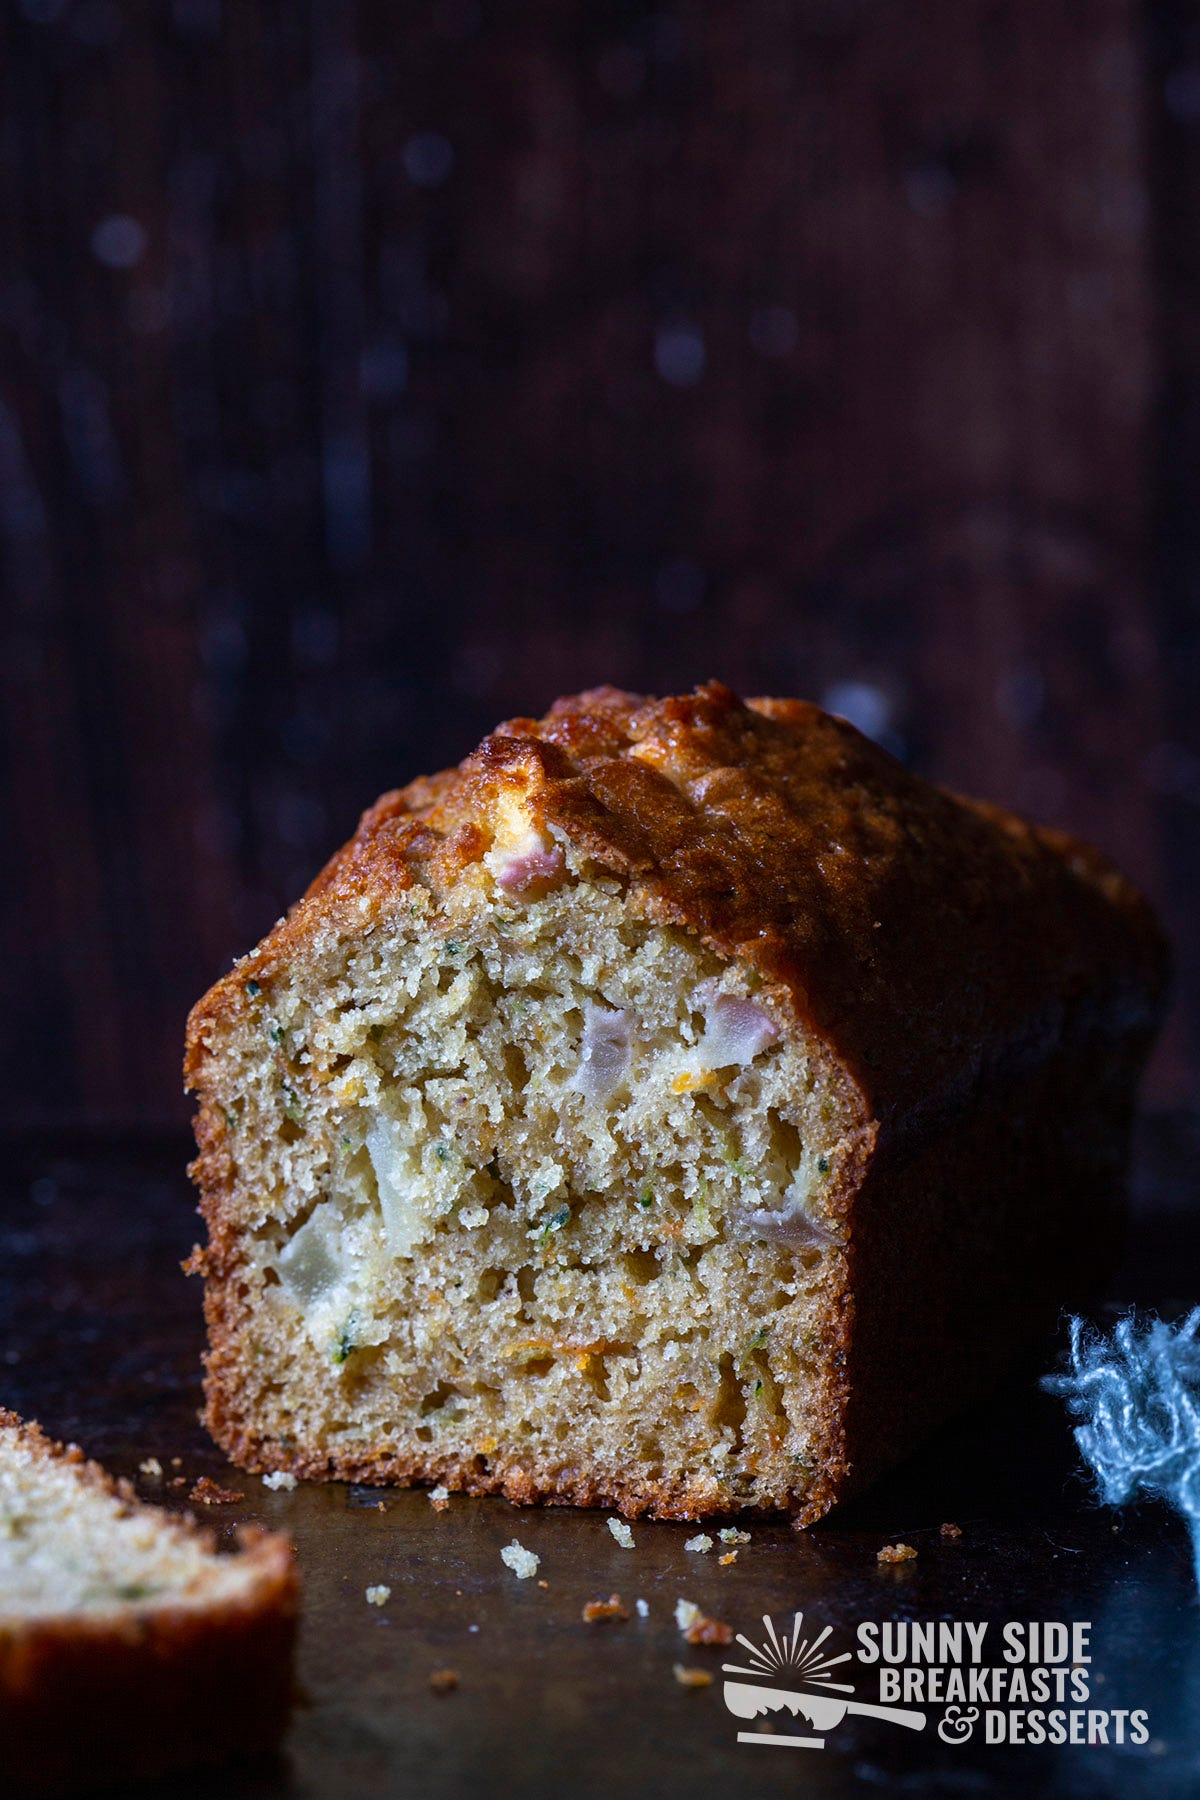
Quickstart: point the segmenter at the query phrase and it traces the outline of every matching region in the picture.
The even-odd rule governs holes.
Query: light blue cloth
[[[1105,1337],[1077,1318],[1070,1319],[1070,1374],[1043,1378],[1042,1387],[1065,1397],[1069,1411],[1082,1422],[1073,1433],[1084,1457],[1095,1472],[1103,1502],[1122,1506],[1140,1493],[1162,1498],[1183,1513],[1191,1532],[1197,1582],[1200,1587],[1200,1339],[1200,1310],[1198,1306],[1176,1327],[1154,1317],[1141,1321],[1131,1312]]]

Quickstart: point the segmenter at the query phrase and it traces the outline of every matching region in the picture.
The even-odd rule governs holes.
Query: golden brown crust
[[[280,1534],[249,1527],[240,1530],[238,1555],[249,1578],[243,1591],[202,1605],[127,1605],[112,1614],[0,1621],[0,1721],[6,1794],[65,1795],[93,1787],[100,1777],[117,1784],[198,1764],[218,1763],[237,1752],[271,1748],[282,1734],[291,1702],[293,1654],[299,1587],[292,1547]],[[36,1426],[0,1409],[0,1429],[15,1430],[34,1455],[71,1462],[85,1486],[117,1498],[133,1509],[141,1506],[129,1484],[114,1479],[75,1447],[54,1443]],[[189,1517],[154,1510],[164,1527],[211,1550],[216,1539]]]
[[[1092,1163],[1067,1126],[1079,1098],[1068,1080],[1048,1088],[1043,1072],[1068,1070],[1113,1095],[1108,1113],[1093,1120],[1108,1184],[1101,1197],[1107,1236],[1134,1084],[1162,1008],[1168,967],[1165,943],[1143,896],[1095,849],[925,783],[846,723],[805,702],[764,698],[745,703],[717,682],[686,696],[655,700],[605,687],[559,701],[542,720],[508,720],[459,767],[381,798],[284,922],[200,1002],[189,1022],[186,1075],[200,1095],[196,1173],[208,1226],[209,1428],[238,1463],[263,1470],[285,1462],[239,1413],[236,1367],[236,1236],[229,1219],[233,1174],[223,1121],[204,1098],[206,1043],[245,1006],[245,983],[262,981],[325,934],[356,930],[416,883],[442,893],[486,851],[499,799],[517,794],[537,825],[564,838],[598,870],[623,879],[638,910],[754,967],[779,1005],[829,1046],[856,1129],[828,1203],[850,1228],[845,1286],[829,1300],[824,1449],[800,1518],[814,1519],[993,1373],[1065,1284],[1068,1235],[1085,1219],[1081,1175]],[[683,1483],[597,1487],[589,1472],[533,1469],[504,1454],[464,1466],[383,1456],[313,1460],[289,1451],[285,1465],[299,1473],[381,1481],[444,1480],[467,1490],[692,1518],[712,1506]],[[1023,1147],[1034,1140],[1066,1199],[1048,1201],[1057,1248],[1024,1288],[1035,1299],[1010,1330],[997,1318],[972,1328],[969,1284],[996,1274],[996,1292],[1022,1293],[1022,1257],[1037,1256],[1038,1220],[1006,1197],[1005,1159],[1034,1181]],[[916,1208],[904,1243],[905,1181],[941,1165],[956,1168],[963,1187]],[[912,1309],[935,1279],[944,1291],[923,1338],[897,1312],[897,1295]],[[972,1204],[997,1213],[990,1263],[969,1251]],[[957,1261],[945,1253],[944,1220],[959,1236]],[[885,1328],[908,1336],[905,1357],[885,1341]],[[958,1130],[976,1108],[975,1135]]]
[[[485,826],[500,791],[520,791],[537,820],[562,832],[600,867],[627,880],[650,916],[692,932],[721,955],[742,958],[785,994],[799,1021],[824,1036],[863,1094],[863,1116],[908,1131],[963,1099],[979,1080],[1070,1038],[1152,1031],[1160,1009],[1168,965],[1164,940],[1142,895],[1098,851],[1074,839],[937,788],[917,777],[849,725],[807,702],[764,699],[747,704],[712,682],[692,695],[653,701],[606,687],[558,701],[544,719],[504,723],[460,767],[381,798],[285,921],[199,1004],[190,1021],[186,1070],[193,1083],[200,1073],[206,1024],[239,999],[241,984],[298,951],[351,900],[380,905],[418,880],[440,890],[486,848]]]

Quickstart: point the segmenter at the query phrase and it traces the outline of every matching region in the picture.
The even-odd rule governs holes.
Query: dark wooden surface
[[[926,0],[708,0],[695,4],[336,0],[13,0],[0,23],[0,608],[3,1054],[0,1123],[169,1124],[186,1116],[176,1070],[188,1003],[279,914],[381,788],[463,755],[496,719],[601,679],[665,692],[714,674],[746,689],[807,693],[848,711],[927,772],[1087,833],[1112,850],[1163,904],[1180,940],[1182,1006],[1154,1078],[1159,1096],[1194,1092],[1200,969],[1189,909],[1200,864],[1198,397],[1200,50],[1194,9],[1178,0]]]
[[[201,1330],[198,1289],[177,1268],[196,1230],[177,1140],[153,1148],[114,1141],[9,1144],[0,1165],[0,1398],[88,1449],[158,1499],[164,1486],[136,1475],[147,1455],[191,1479],[205,1472],[244,1493],[242,1504],[201,1510],[210,1523],[256,1518],[294,1534],[306,1580],[299,1667],[304,1693],[281,1757],[165,1785],[172,1800],[341,1800],[350,1793],[452,1800],[470,1794],[573,1800],[627,1795],[912,1794],[1178,1800],[1195,1794],[1200,1766],[1200,1616],[1183,1525],[1156,1505],[1113,1514],[1090,1504],[1061,1407],[1034,1385],[1062,1346],[1047,1341],[987,1407],[941,1434],[923,1454],[807,1534],[760,1524],[730,1569],[682,1548],[694,1527],[639,1522],[633,1553],[616,1547],[600,1513],[529,1509],[459,1498],[439,1517],[421,1493],[310,1485],[278,1495],[226,1466],[197,1423]],[[1090,1620],[1098,1706],[1147,1709],[1151,1740],[1143,1749],[958,1747],[867,1719],[847,1719],[819,1753],[739,1745],[718,1686],[687,1692],[673,1679],[674,1662],[720,1670],[721,1652],[685,1648],[671,1618],[681,1595],[756,1636],[761,1615],[799,1609],[849,1642],[860,1619]],[[1111,1297],[1176,1311],[1200,1293],[1200,1247],[1194,1226],[1200,1121],[1178,1117],[1153,1120],[1143,1133],[1130,1252]],[[581,1605],[615,1592],[649,1601],[648,1620],[588,1627]],[[512,1577],[498,1553],[514,1536],[540,1556],[545,1589]],[[918,1547],[916,1563],[880,1569],[876,1549],[899,1538]],[[459,1671],[459,1690],[437,1698],[427,1677],[443,1666]],[[383,1610],[366,1605],[364,1588],[382,1582],[393,1589]],[[962,1539],[946,1543],[938,1528],[948,1518],[962,1526]]]

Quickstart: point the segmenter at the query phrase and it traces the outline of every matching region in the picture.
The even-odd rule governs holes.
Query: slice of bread
[[[462,767],[384,796],[285,921],[199,1003],[190,1020],[186,1075],[199,1097],[197,1179],[210,1238],[193,1260],[207,1282],[209,1428],[243,1467],[380,1482],[420,1482],[679,1517],[783,1507],[811,1521],[992,1379],[1005,1361],[1112,1253],[1133,1091],[1163,1003],[1165,946],[1142,897],[1094,850],[924,783],[845,723],[797,701],[741,701],[718,684],[663,702],[601,689],[500,727]]]
[[[235,1751],[266,1748],[279,1741],[290,1703],[298,1585],[291,1546],[280,1534],[244,1531],[237,1552],[218,1555],[211,1535],[188,1519],[138,1501],[128,1484],[115,1481],[74,1447],[53,1443],[39,1429],[0,1409],[0,1791],[7,1795],[69,1793],[223,1759]]]

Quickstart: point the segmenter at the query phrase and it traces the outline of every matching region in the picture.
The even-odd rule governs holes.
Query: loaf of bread
[[[182,1517],[138,1502],[130,1488],[8,1411],[0,1410],[0,1792],[7,1796],[62,1795],[116,1785],[200,1763],[217,1763],[236,1751],[270,1747],[280,1738],[290,1702],[297,1585],[291,1548],[279,1534],[245,1532],[240,1550],[218,1555],[209,1534]]]
[[[209,1239],[193,1260],[206,1279],[208,1428],[244,1468],[383,1483],[421,1483],[684,1518],[748,1509],[817,1518],[987,1383],[1112,1256],[1135,1085],[1163,1002],[1166,952],[1146,902],[1088,846],[928,785],[844,722],[800,701],[752,700],[716,684],[663,701],[602,688],[501,726],[460,767],[383,796],[291,913],[197,1005],[190,1022],[185,1075],[199,1097],[197,1178]]]

